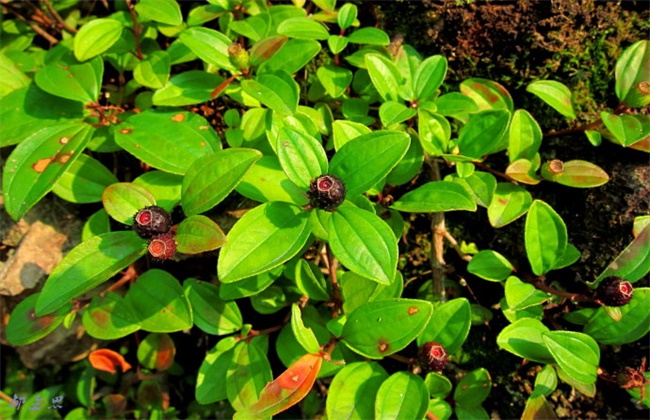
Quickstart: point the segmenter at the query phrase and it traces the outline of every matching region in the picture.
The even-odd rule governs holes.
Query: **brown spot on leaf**
[[[380,353],[384,353],[388,351],[390,347],[388,342],[384,339],[380,339],[379,342],[378,349]]]
[[[206,145],[206,143],[202,141],[201,140],[200,145],[201,147],[205,147]]]
[[[186,118],[185,114],[181,113],[177,113],[179,114],[175,114],[172,118],[171,117],[172,121],[179,122],[179,123],[184,121]]]
[[[120,130],[120,133],[123,134],[128,134],[132,133],[133,130],[130,128],[124,128]]]
[[[409,306],[408,312],[409,316],[411,316],[417,314],[419,311],[418,307],[412,306],[410,308]]]
[[[69,151],[69,152],[59,155],[57,155],[56,161],[62,165],[66,163],[74,153],[74,151]]]
[[[69,138],[64,136],[59,139],[59,143],[64,145],[68,143],[70,139]]]
[[[36,163],[32,165],[32,167],[36,173],[42,173],[47,168],[54,158],[42,158],[44,159],[39,159]]]
[[[208,130],[210,127],[211,126],[203,125],[201,126],[199,126],[199,130]]]

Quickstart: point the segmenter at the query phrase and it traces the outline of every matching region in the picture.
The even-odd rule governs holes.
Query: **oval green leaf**
[[[62,323],[65,317],[72,310],[72,305],[68,303],[58,309],[56,312],[40,316],[35,315],[35,305],[41,293],[35,293],[21,301],[13,310],[6,326],[6,337],[8,342],[15,346],[23,346],[35,342],[48,335]]]
[[[346,187],[346,193],[348,197],[363,193],[376,184],[392,170],[407,152],[410,142],[410,137],[405,132],[387,131],[375,131],[359,137],[343,145],[330,161],[330,173],[342,179]]]
[[[225,79],[218,75],[196,70],[192,70],[172,76],[163,87],[155,91],[152,97],[153,104],[160,106],[184,106],[204,103],[213,99],[212,93]]]
[[[300,345],[309,353],[316,353],[320,351],[320,345],[312,329],[305,326],[302,319],[302,314],[299,305],[294,302],[291,309],[291,327],[294,335]]]
[[[458,210],[476,211],[477,207],[476,201],[473,198],[462,186],[457,183],[449,181],[431,181],[407,193],[398,200],[394,202],[391,208],[405,212],[442,212]]]
[[[527,91],[537,96],[553,108],[564,116],[571,119],[575,119],[576,117],[572,102],[572,94],[568,87],[560,82],[548,80],[541,80],[530,83],[526,88]]]
[[[123,27],[122,22],[107,18],[96,18],[83,25],[75,35],[73,46],[74,54],[77,60],[84,61],[94,57],[103,53],[115,44],[119,40],[122,33]]]
[[[561,260],[564,255],[568,242],[567,228],[561,217],[555,211],[551,206],[540,200],[535,200],[530,207],[526,219],[524,237],[527,256],[534,274],[538,275],[542,275],[553,269]]]
[[[197,376],[195,392],[196,400],[201,404],[207,404],[227,399],[226,388],[226,376],[228,368],[232,362],[234,357],[234,346],[238,342],[237,337],[231,336],[220,340],[213,348],[208,351],[201,365]]]
[[[444,56],[438,55],[434,55],[421,62],[415,73],[413,83],[415,98],[421,101],[433,97],[437,90],[443,82],[447,72],[447,60]]]
[[[555,360],[565,373],[577,381],[586,384],[590,384],[596,382],[600,357],[600,350],[595,340],[586,334],[570,331],[549,331],[541,334],[544,342]]]
[[[151,332],[174,332],[189,329],[193,325],[192,310],[188,301],[177,279],[165,271],[158,269],[150,269],[139,276],[131,286],[125,297],[134,309],[137,315],[142,329]]]
[[[523,282],[518,278],[514,276],[510,276],[507,280],[505,286],[505,297],[507,304],[509,310],[515,311],[524,309],[539,305],[547,300],[552,296],[536,288],[531,284]]]
[[[55,63],[46,65],[36,73],[35,80],[39,88],[53,95],[87,104],[97,101],[101,90],[104,67],[103,61],[100,57],[96,57],[84,63],[79,63],[72,57],[72,53],[63,56],[60,60]]]
[[[499,347],[523,358],[540,363],[553,363],[554,359],[543,340],[543,334],[551,331],[537,319],[527,318],[523,318],[505,327],[497,337],[497,343]]]
[[[220,139],[209,123],[201,116],[185,111],[161,111],[149,110],[138,114],[134,114],[123,123],[116,127],[115,138],[116,143],[136,157],[149,165],[170,173],[184,175],[196,159],[221,149]]]
[[[140,60],[133,71],[133,78],[139,83],[144,86],[155,89],[159,89],[165,86],[170,75],[171,67],[171,59],[169,55],[166,51],[154,51],[142,60]]]
[[[497,110],[487,110],[472,115],[466,125],[461,128],[457,145],[462,155],[478,159],[481,159],[484,155],[496,152],[507,130],[510,119],[510,112],[499,109]]]
[[[228,234],[226,245],[221,249],[218,264],[218,273],[220,280],[224,283],[230,283],[265,272],[283,263],[293,257],[305,244],[310,234],[309,221],[309,215],[298,207],[289,203],[279,202],[269,202],[261,205],[247,212],[233,227]]]
[[[514,269],[512,265],[504,256],[497,252],[492,250],[484,250],[473,256],[466,269],[471,273],[486,280],[493,281],[501,281],[506,279]]]
[[[478,78],[471,78],[463,81],[460,85],[460,92],[473,100],[480,110],[503,110],[514,111],[514,104],[512,98],[507,90],[500,84],[491,80]]]
[[[46,194],[51,190],[54,184],[71,166],[81,154],[89,140],[93,129],[86,124],[70,123],[46,127],[35,132],[16,147],[8,157],[3,173],[3,181],[2,185],[4,204],[7,212],[16,220],[20,219],[24,214]]]
[[[76,203],[89,203],[101,201],[104,189],[110,185],[119,182],[113,173],[97,160],[85,154],[81,154],[72,164],[68,169],[56,182],[52,189],[55,194],[68,201]]]
[[[291,203],[301,206],[307,204],[306,191],[298,186],[290,180],[284,172],[276,156],[264,156],[256,162],[244,176],[240,183],[236,188],[237,192],[248,198],[260,202],[279,201]]]
[[[240,342],[234,349],[234,354],[233,361],[229,364],[226,376],[226,388],[228,400],[236,411],[244,411],[249,407],[259,400],[259,396],[266,385],[273,380],[271,368],[268,360],[265,354],[255,345],[244,342]]]
[[[341,207],[330,216],[328,229],[329,233],[329,243],[334,254],[345,267],[358,274],[382,284],[390,284],[394,278],[397,265],[398,249],[395,236],[389,226],[377,216],[369,212],[350,205]]]
[[[277,28],[277,32],[282,35],[292,38],[314,40],[326,40],[329,36],[329,32],[323,24],[307,17],[293,17],[282,21]]]
[[[238,184],[246,173],[256,161],[263,157],[259,151],[253,149],[235,148],[223,150],[198,158],[187,171],[183,181],[181,201],[185,215],[195,215],[209,210],[221,202]]]
[[[400,102],[386,101],[379,107],[379,116],[383,126],[386,127],[406,121],[413,117],[417,114],[417,110],[406,106]]]
[[[384,101],[399,101],[398,89],[400,84],[401,77],[399,72],[394,63],[382,55],[372,53],[366,55],[364,58],[368,73],[373,84]],[[352,33],[349,38],[350,42],[354,42]]]
[[[454,392],[454,400],[457,404],[469,409],[470,408],[479,407],[487,397],[491,390],[492,386],[491,378],[489,372],[483,368],[479,368],[470,372],[459,381]],[[460,414],[458,418],[462,418]]]
[[[140,17],[146,20],[150,20],[172,26],[177,26],[183,24],[183,19],[179,3],[173,0],[141,0],[135,5],[135,9]]]
[[[376,394],[384,380],[389,376],[379,364],[371,362],[355,362],[348,364],[335,375],[330,385],[326,402],[326,412],[329,419],[374,419]]]
[[[170,212],[177,204],[180,200],[183,177],[178,175],[156,170],[150,170],[133,180],[133,184],[141,186],[151,193],[156,199],[156,204]]]
[[[149,191],[142,187],[136,184],[123,182],[110,185],[104,189],[102,196],[102,202],[107,213],[115,220],[129,226],[133,225],[133,218],[138,211],[144,207],[156,205],[156,201]]]
[[[581,188],[589,188],[603,185],[609,181],[609,175],[601,168],[593,163],[581,160],[572,160],[563,163],[563,170],[559,173],[554,175],[552,180],[560,184],[572,187]]]
[[[409,372],[396,372],[383,382],[378,391],[375,403],[375,418],[380,419],[420,419],[424,418],[427,411],[429,400],[429,394],[422,378]]]
[[[83,325],[90,336],[103,340],[112,340],[126,336],[140,329],[140,325],[138,321],[138,316],[135,310],[127,300],[115,293],[110,292],[103,296],[96,295],[83,313],[82,319]]]
[[[471,325],[471,308],[468,300],[464,298],[457,298],[447,302],[440,306],[436,307],[431,318],[417,341],[419,345],[432,341],[438,342],[445,348],[448,354],[453,354],[460,348],[468,336]]]
[[[219,288],[211,283],[194,279],[186,279],[183,284],[183,289],[192,309],[193,321],[196,326],[208,334],[217,335],[221,335],[230,334],[241,329],[243,324],[242,316],[235,301],[225,302],[219,296]]]
[[[284,171],[292,182],[301,188],[307,190],[312,180],[328,172],[328,163],[326,154],[321,142],[309,134],[289,128],[283,128],[279,131],[276,148],[279,161]]]
[[[509,161],[513,162],[519,159],[524,159],[531,160],[535,158],[541,144],[542,138],[542,132],[540,126],[528,111],[519,109],[514,112],[511,120],[508,133],[508,153]]]
[[[225,245],[226,241],[226,237],[219,225],[206,216],[198,215],[194,215],[186,218],[179,224],[176,233],[175,240],[177,244],[177,251],[186,254],[198,254],[204,252],[215,250]]]
[[[51,273],[42,290],[36,306],[36,315],[44,315],[57,310],[71,300],[91,290],[114,275],[146,253],[147,243],[132,231],[118,231],[95,236],[81,243],[70,251]]]
[[[318,79],[327,93],[333,98],[337,98],[343,94],[350,84],[353,78],[353,75],[351,71],[334,65],[326,65],[318,68],[317,73]]]
[[[617,321],[607,314],[605,308],[599,308],[595,315],[591,317],[584,329],[584,333],[588,334],[600,343],[610,345],[621,345],[631,343],[640,339],[650,331],[650,313],[647,311],[650,306],[650,288],[636,288],[630,302],[626,305],[620,307],[621,315],[621,319]]]
[[[615,90],[617,97],[629,107],[641,107],[647,105],[650,101],[650,95],[648,92],[648,84],[650,84],[650,72],[648,64],[650,60],[650,41],[646,40],[640,40],[628,47],[621,55],[616,64],[615,73],[616,81]],[[641,89],[641,83],[645,84],[645,89]]]
[[[202,60],[219,68],[233,72],[237,71],[230,61],[229,57],[228,48],[232,42],[227,36],[222,33],[212,29],[201,27],[191,27],[183,31],[179,36],[180,41]]]
[[[433,305],[427,301],[408,299],[392,299],[365,303],[348,316],[342,332],[342,341],[354,351],[366,357],[379,359],[402,350],[424,331],[433,313]]]
[[[530,193],[521,187],[510,183],[498,183],[491,202],[488,207],[488,217],[491,225],[496,228],[505,226],[525,214],[533,201]]]

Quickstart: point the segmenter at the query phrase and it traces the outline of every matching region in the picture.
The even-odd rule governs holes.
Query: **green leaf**
[[[92,237],[78,245],[70,251],[51,273],[43,288],[36,305],[36,315],[44,315],[57,310],[73,299],[93,289],[145,254],[147,245],[146,241],[138,237],[134,231],[118,231]]]
[[[461,405],[466,408],[479,407],[490,393],[492,386],[491,378],[489,372],[483,368],[479,368],[470,372],[460,380],[454,392],[454,400],[457,405]]]
[[[452,354],[459,350],[468,336],[471,325],[471,308],[468,300],[464,298],[456,298],[445,303],[435,308],[433,314],[421,335],[419,335],[417,341],[418,345],[423,345],[424,343],[434,341],[442,345],[446,350],[448,354]]]
[[[35,81],[39,88],[53,95],[87,104],[97,101],[100,94],[104,69],[103,61],[100,57],[96,57],[84,63],[80,63],[75,60],[71,52],[62,56],[58,61],[46,65],[37,72],[35,77]]]
[[[339,150],[343,145],[352,140],[365,134],[368,134],[372,132],[368,127],[360,123],[346,120],[335,120],[332,124],[332,134],[335,150]]]
[[[510,118],[510,113],[504,110],[487,110],[472,115],[466,125],[462,127],[460,131],[457,145],[462,155],[475,158],[480,159],[485,155],[495,152],[507,130]]]
[[[434,156],[438,156],[447,152],[448,147],[451,134],[451,126],[448,120],[441,115],[430,112],[421,108],[418,111],[418,132],[423,149],[428,154]]]
[[[577,381],[586,384],[594,383],[597,378],[597,373],[600,360],[600,350],[595,340],[586,334],[569,331],[550,331],[542,333],[542,337],[548,349],[564,372]]]
[[[348,270],[340,278],[341,292],[343,296],[343,309],[345,313],[351,313],[359,307],[368,302],[396,298],[400,297],[402,293],[404,285],[404,281],[401,274],[398,270],[396,276],[392,283],[388,285],[381,284]]]
[[[451,381],[447,377],[442,374],[435,372],[430,372],[426,374],[424,381],[428,391],[429,395],[434,398],[446,398],[451,391],[453,387]]]
[[[539,167],[539,155],[537,155],[534,160],[520,159],[511,162],[506,169],[505,174],[517,181],[525,184],[534,185],[538,184],[540,180],[536,172]]]
[[[222,283],[231,283],[264,272],[281,264],[293,257],[305,244],[310,234],[308,214],[295,205],[282,202],[269,202],[261,205],[247,212],[233,227],[228,234],[226,245],[221,249],[218,264],[218,274]]]
[[[645,119],[645,127],[639,115],[617,115],[605,112],[601,112],[600,116],[608,132],[603,133],[607,138],[625,147],[630,146],[648,136],[648,123]]]
[[[292,316],[291,317],[291,327],[294,335],[301,346],[309,353],[317,353],[320,349],[319,343],[312,329],[305,327],[303,322],[300,307],[294,302],[291,309]]]
[[[82,319],[83,325],[90,336],[103,340],[112,340],[126,336],[140,329],[140,325],[138,321],[138,316],[130,302],[114,292],[110,292],[103,296],[95,295],[88,307],[84,310]]]
[[[280,34],[292,38],[314,40],[325,40],[329,37],[329,33],[323,24],[307,17],[295,17],[294,18],[284,19],[278,26],[276,31]]]
[[[398,250],[395,236],[389,226],[377,216],[371,213],[353,206],[341,206],[330,217],[328,229],[329,235],[329,242],[333,253],[345,267],[358,274],[382,284],[389,284],[393,281],[397,264]]]
[[[354,362],[348,364],[335,375],[330,385],[326,401],[326,414],[329,419],[374,419],[376,395],[381,385],[389,376],[379,364],[371,362]]]
[[[3,79],[0,83],[0,98],[16,90],[29,86],[30,80],[21,70],[17,64],[4,54],[0,52],[0,70],[3,75]]]
[[[532,196],[528,191],[519,186],[509,183],[498,183],[491,202],[488,207],[488,217],[491,225],[496,228],[505,226],[525,214],[532,202]]]
[[[440,96],[435,99],[434,103],[437,109],[438,114],[448,117],[452,117],[464,123],[469,119],[469,115],[479,111],[479,109],[473,99],[458,92],[450,92]]]
[[[153,195],[156,199],[156,204],[169,212],[180,202],[183,177],[173,174],[156,170],[150,170],[133,180],[133,184],[143,187]]]
[[[475,201],[467,191],[459,184],[449,181],[432,181],[408,192],[398,200],[390,207],[400,211],[417,213],[422,212],[442,212],[458,210],[476,211],[477,206]]]
[[[163,87],[154,92],[152,99],[154,105],[163,106],[185,106],[203,103],[213,99],[212,93],[225,79],[218,75],[196,70],[192,70],[181,73],[175,75],[169,79]]]
[[[503,110],[514,111],[514,104],[512,98],[507,90],[500,84],[491,80],[478,78],[471,78],[463,81],[460,85],[460,92],[473,100],[480,110]]]
[[[514,112],[509,128],[508,137],[508,151],[509,161],[513,162],[519,159],[526,159],[531,160],[535,158],[541,144],[542,138],[542,131],[537,122],[528,111],[519,109]]]
[[[197,254],[218,249],[225,245],[226,241],[226,237],[219,225],[207,217],[200,215],[193,215],[186,218],[178,225],[175,237],[178,252],[188,254]]]
[[[101,234],[110,232],[110,221],[108,215],[104,209],[102,208],[89,217],[84,225],[82,230],[82,234],[81,238],[82,242],[93,237]]]
[[[650,314],[647,309],[650,307],[650,288],[635,288],[631,301],[626,305],[620,307],[621,315],[621,320],[614,320],[607,312],[604,307],[599,308],[594,316],[589,318],[588,322],[583,331],[600,343],[610,345],[621,345],[631,343],[639,340],[650,331]]]
[[[113,46],[120,38],[123,28],[122,22],[108,18],[96,18],[83,25],[79,30],[74,37],[74,43],[73,45],[75,58],[80,61],[85,61],[103,53]]]
[[[301,206],[308,203],[305,190],[299,187],[289,179],[282,169],[277,156],[264,156],[256,162],[244,176],[240,183],[236,188],[237,192],[248,198],[259,202],[278,201],[286,202],[296,204]]]
[[[386,183],[390,185],[402,185],[411,181],[421,170],[424,160],[423,148],[415,135],[411,135],[411,141],[408,150],[400,161],[391,171],[386,178]]]
[[[226,379],[227,371],[234,358],[234,347],[238,342],[237,337],[231,336],[222,339],[211,349],[207,353],[199,369],[197,377],[195,392],[196,400],[201,404],[207,404],[227,399],[226,386],[227,381]]]
[[[551,394],[556,389],[557,385],[557,375],[555,371],[552,366],[546,365],[537,374],[535,380],[534,390],[532,395],[540,395],[547,396]]]
[[[261,158],[262,154],[257,149],[231,148],[200,157],[188,169],[183,180],[181,202],[186,215],[195,215],[209,210],[224,200],[229,193],[238,185],[242,178],[255,162]]]
[[[82,103],[76,102],[51,95],[40,89],[32,82],[26,87],[15,90],[0,99],[0,121],[2,121],[2,130],[0,130],[0,148],[20,143],[37,131],[41,128],[50,127],[59,122],[70,120],[76,120],[81,121],[83,114]]]
[[[43,128],[35,132],[16,147],[11,153],[7,159],[3,173],[3,182],[2,186],[4,203],[7,213],[17,220],[23,217],[25,213],[53,188],[54,184],[72,165],[81,154],[89,140],[92,133],[92,128],[85,124],[73,123],[55,125]]]
[[[345,30],[352,26],[354,22],[357,18],[358,10],[356,5],[349,3],[345,3],[347,4],[342,5],[338,12],[337,18],[337,22],[339,26],[342,30]]]
[[[116,183],[105,188],[102,197],[102,201],[107,212],[112,218],[121,223],[131,226],[134,222],[133,218],[138,211],[144,207],[156,205],[156,201],[149,191],[138,185],[131,183]]]
[[[492,250],[484,250],[473,256],[467,267],[467,271],[477,276],[490,281],[502,281],[506,279],[514,269],[512,265],[504,256],[497,252]]]
[[[641,107],[650,103],[650,94],[648,89],[650,82],[650,70],[648,64],[650,57],[650,42],[647,40],[640,40],[628,47],[621,55],[617,61],[615,69],[615,73],[616,81],[615,90],[617,97],[629,107]]]
[[[349,42],[348,38],[344,36],[336,35],[332,35],[328,37],[327,43],[328,41],[328,46],[332,54],[340,54],[347,46]]]
[[[283,169],[291,181],[293,181],[298,187],[307,190],[312,180],[328,172],[328,163],[326,153],[320,141],[306,133],[289,128],[282,128],[279,132],[276,147],[278,158]]]
[[[108,186],[118,181],[111,171],[98,161],[85,154],[81,154],[72,164],[68,169],[56,182],[52,189],[55,194],[68,201],[76,203],[89,203],[101,201],[102,191]]]
[[[424,60],[418,67],[414,76],[413,83],[415,99],[420,100],[425,100],[434,96],[436,92],[443,82],[447,72],[447,60],[444,56],[438,55],[434,55]]]
[[[236,302],[224,302],[219,296],[219,288],[211,283],[190,278],[184,281],[183,285],[183,289],[192,309],[193,321],[196,326],[208,334],[219,335],[229,334],[237,331],[241,329],[243,323],[241,314]]]
[[[551,331],[538,320],[530,318],[523,318],[505,327],[497,337],[497,343],[499,347],[521,357],[535,362],[544,363],[554,363],[554,358],[547,348],[542,335]]]
[[[222,33],[212,29],[201,27],[193,27],[183,30],[178,39],[202,60],[219,68],[233,72],[237,71],[230,61],[228,49],[232,42],[227,36]]]
[[[153,333],[146,336],[139,344],[137,350],[137,358],[140,365],[147,369],[162,371],[168,370],[174,362],[174,358],[176,351],[174,343],[170,336],[165,333]]]
[[[169,55],[166,51],[154,51],[142,60],[140,60],[133,71],[133,76],[136,81],[142,85],[150,88],[157,89],[164,87],[169,78],[171,67],[171,59]]]
[[[296,82],[285,71],[279,71],[274,73],[265,73],[257,77],[257,80],[244,80],[241,84],[243,90],[252,97],[256,99],[274,111],[284,116],[293,115],[296,111],[299,98],[299,88]]]
[[[424,418],[428,407],[429,398],[427,389],[421,377],[408,372],[396,372],[383,382],[378,391],[375,404],[375,418],[380,419],[420,419]]]
[[[314,301],[325,301],[329,299],[329,296],[325,279],[323,274],[318,266],[309,261],[299,258],[292,261],[285,266],[284,275],[295,282],[300,292]]]
[[[550,205],[540,200],[535,200],[530,207],[526,219],[524,237],[527,256],[534,274],[538,275],[542,275],[553,269],[563,257],[568,243],[568,236],[566,226],[561,218]]]
[[[366,357],[380,359],[403,349],[424,331],[433,313],[433,305],[427,301],[411,299],[390,299],[366,303],[349,314],[342,331],[342,341],[354,351]]]
[[[385,46],[390,44],[390,39],[388,35],[382,30],[377,28],[371,27],[365,27],[357,30],[351,33],[348,37],[349,42],[357,44],[361,44],[376,45]]]
[[[541,304],[546,301],[552,296],[535,288],[532,284],[526,283],[514,276],[509,276],[505,285],[505,297],[507,304],[509,310],[517,311]]]
[[[6,326],[6,338],[13,346],[23,346],[37,341],[46,336],[56,329],[63,321],[64,317],[73,309],[71,304],[62,305],[56,312],[50,314],[39,316],[35,315],[35,305],[40,296],[40,293],[35,293],[22,300],[13,310]]]
[[[365,192],[372,186],[376,184],[390,172],[404,156],[409,147],[410,137],[403,132],[380,130],[358,137],[342,146],[330,161],[330,173],[338,177],[344,181],[346,188],[346,193],[348,197]]]
[[[175,0],[141,0],[135,5],[135,9],[140,17],[145,20],[150,20],[172,26],[177,26],[182,24],[183,22],[180,6]]]
[[[399,101],[398,89],[401,77],[399,72],[394,63],[384,56],[377,54],[366,54],[365,61],[369,75],[374,86],[384,101]],[[349,37],[350,42],[355,42],[351,40],[354,33]]]
[[[386,127],[406,121],[413,117],[417,114],[417,110],[412,108],[407,107],[403,104],[398,102],[388,101],[381,104],[379,111],[379,115],[383,126]]]
[[[115,135],[115,140],[117,144],[136,157],[151,166],[175,174],[184,175],[196,159],[221,149],[220,139],[208,122],[201,116],[185,111],[163,111],[149,110],[131,116],[118,126]]]
[[[601,168],[593,163],[581,160],[573,160],[566,162],[562,162],[558,160],[546,162],[542,167],[541,173],[544,178],[558,183],[564,185],[579,188],[588,188],[603,185],[609,181],[609,175]],[[547,168],[553,167],[552,172]]]
[[[611,276],[617,276],[625,279],[633,283],[645,277],[650,270],[650,226],[646,226],[634,239],[606,268],[598,277],[591,286],[596,287],[602,279]]]
[[[267,383],[273,380],[271,369],[267,358],[256,345],[247,343],[242,341],[236,345],[234,352],[234,356],[228,368],[226,376],[226,386],[227,396],[229,401],[235,410],[240,411],[244,410],[256,402],[259,398],[260,394]]]
[[[321,44],[317,41],[313,40],[293,39],[289,39],[272,57],[265,61],[260,65],[259,72],[268,72],[283,71],[289,74],[295,74],[314,58],[321,51]]]
[[[139,276],[137,280],[131,286],[125,297],[134,309],[139,319],[141,328],[145,331],[162,333],[179,331],[191,328],[193,324],[191,306],[177,279],[165,271],[158,269],[150,269]]]
[[[527,91],[537,96],[553,108],[564,116],[571,119],[575,119],[576,117],[572,102],[572,93],[567,86],[557,81],[545,80],[531,82],[526,88]]]
[[[326,65],[318,68],[317,73],[318,79],[325,89],[326,92],[333,98],[337,98],[345,93],[346,89],[348,88],[353,78],[353,75],[351,71],[334,65]]]

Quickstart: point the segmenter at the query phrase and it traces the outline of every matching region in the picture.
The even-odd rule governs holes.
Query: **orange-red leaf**
[[[250,407],[247,416],[258,418],[267,418],[286,410],[301,401],[312,388],[321,367],[323,359],[321,355],[315,354],[306,354],[292,365],[275,380],[267,384],[265,388],[261,391],[260,399]]]
[[[120,354],[108,349],[100,349],[90,353],[88,358],[93,368],[111,373],[116,373],[118,366],[123,373],[132,367]]]

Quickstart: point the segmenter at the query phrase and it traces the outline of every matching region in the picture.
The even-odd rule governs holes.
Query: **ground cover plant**
[[[5,354],[0,413],[9,417],[134,418],[413,418],[564,417],[568,399],[622,404],[603,397],[603,388],[626,402],[628,415],[642,417],[650,402],[645,358],[650,320],[650,215],[637,209],[623,216],[631,219],[624,244],[602,255],[600,244],[575,246],[561,198],[623,182],[590,159],[611,151],[646,159],[650,146],[650,41],[633,39],[613,61],[612,103],[576,112],[576,94],[550,76],[525,83],[526,110],[503,82],[471,76],[449,84],[449,61],[443,54],[420,54],[406,37],[395,36],[361,19],[362,4],[329,0],[282,2],[213,0],[203,3],[149,0],[102,3],[41,1],[3,5],[1,112],[2,202],[7,222],[3,274],[19,266],[18,284],[3,284],[3,294],[18,297],[3,315],[3,340],[17,349],[59,349],[63,354],[53,368],[35,362],[36,374]],[[85,216],[77,240],[40,282],[30,264],[15,262],[27,237],[20,239],[20,221],[53,199]],[[572,134],[590,151],[572,155],[553,142]],[[567,126],[541,126],[535,111],[550,113]],[[506,245],[480,239],[486,230],[511,241]],[[635,356],[614,364],[607,358],[628,351]],[[571,270],[606,260],[599,268]],[[523,389],[508,388],[516,380]]]

